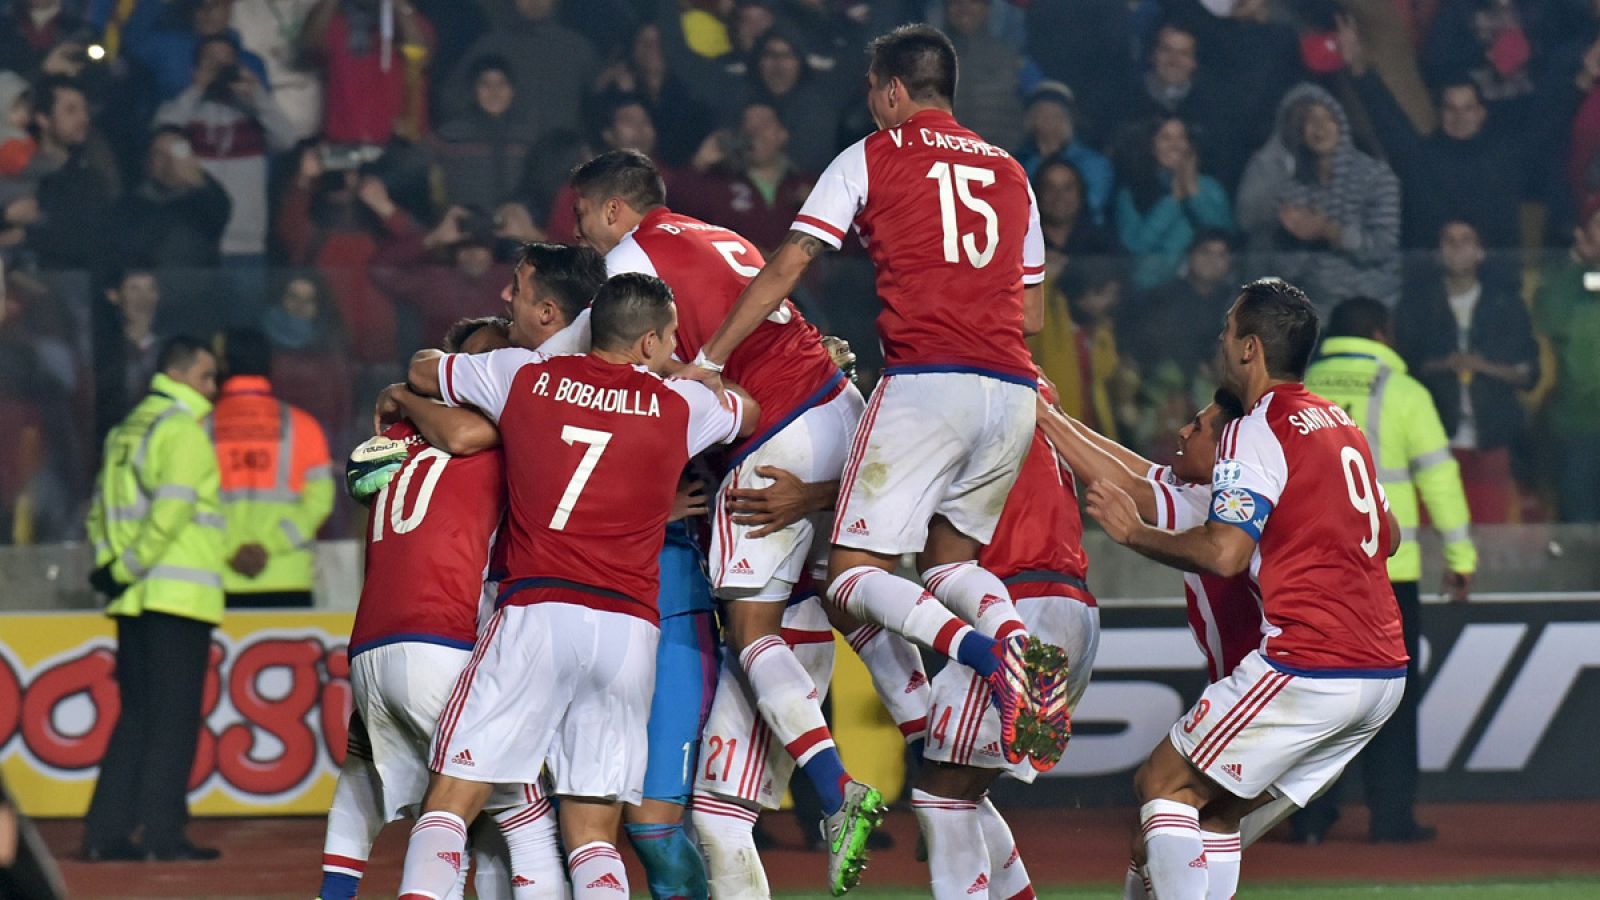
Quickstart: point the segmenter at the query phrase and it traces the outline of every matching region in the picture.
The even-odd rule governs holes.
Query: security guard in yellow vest
[[[1390,311],[1376,300],[1358,298],[1342,302],[1332,313],[1322,349],[1304,377],[1307,389],[1339,404],[1363,427],[1377,461],[1379,477],[1402,531],[1403,543],[1387,565],[1401,612],[1405,639],[1410,658],[1405,695],[1399,708],[1362,754],[1367,800],[1371,813],[1370,838],[1380,842],[1412,842],[1432,839],[1435,829],[1417,824],[1412,816],[1417,784],[1417,709],[1422,689],[1418,679],[1421,555],[1416,533],[1420,524],[1419,497],[1444,540],[1447,591],[1456,601],[1465,601],[1478,557],[1468,532],[1469,510],[1457,463],[1429,392],[1407,372],[1406,364],[1393,349]],[[1332,790],[1296,817],[1297,834],[1309,842],[1318,841],[1337,815],[1336,796]]]
[[[223,520],[214,450],[201,424],[216,393],[217,361],[205,344],[180,336],[163,346],[148,394],[107,437],[88,522],[97,567],[90,577],[91,584],[111,601],[106,611],[116,620],[118,641],[116,671],[121,710],[104,757],[86,821],[84,858],[91,861],[136,859],[197,860],[216,858],[218,851],[194,846],[185,838],[187,781],[196,750],[212,628],[221,622],[224,609],[222,582]],[[143,847],[134,846],[131,837],[143,825]]]
[[[229,607],[310,607],[314,580],[314,537],[333,509],[334,493],[328,445],[322,428],[311,415],[274,397],[268,376],[272,352],[265,336],[255,329],[233,329],[224,334],[224,381],[213,413],[207,423],[216,446],[221,477],[221,495],[227,522],[227,541],[224,583]]]

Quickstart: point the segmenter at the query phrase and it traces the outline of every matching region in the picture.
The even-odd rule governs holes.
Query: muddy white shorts
[[[815,534],[826,535],[832,513],[805,518],[765,537],[751,539],[747,535],[757,527],[735,525],[726,507],[727,492],[734,488],[759,488],[771,485],[773,480],[756,474],[757,467],[769,466],[784,469],[805,482],[835,481],[841,476],[865,402],[854,385],[847,384],[836,397],[810,409],[750,453],[726,475],[716,497],[709,562],[710,576],[715,593],[724,599],[754,599],[787,601],[809,558],[826,552],[826,544],[813,548]]]
[[[491,619],[454,688],[441,719],[432,748],[429,768],[446,775],[481,782],[530,782],[548,765],[553,794],[639,803],[647,758],[647,725],[653,692],[658,630],[654,624],[633,616],[566,603],[545,602],[524,606],[506,605]]]
[[[924,758],[932,761],[1003,770],[1024,783],[1032,783],[1038,773],[1026,759],[1016,764],[1008,763],[1001,747],[1001,719],[991,700],[989,684],[973,670],[952,660],[932,679],[929,724],[924,746]],[[1069,709],[1074,709],[1089,683],[1100,634],[1099,610],[1072,597],[1023,597],[1014,602],[1031,634],[1066,651],[1069,665],[1068,685]]]
[[[769,730],[737,671],[737,654],[725,652],[715,698],[702,737],[694,793],[708,793],[769,809],[777,809],[796,765],[793,758]],[[831,681],[834,657],[833,631],[817,596],[812,596],[786,609],[783,619],[783,636],[814,683],[819,701],[825,698]]]
[[[1248,800],[1266,791],[1303,806],[1336,778],[1394,712],[1404,690],[1404,677],[1356,678],[1294,675],[1272,667],[1257,650],[1250,652],[1230,675],[1208,686],[1200,699],[1170,731],[1171,742],[1194,766],[1230,792]]]
[[[990,541],[1008,495],[1027,454],[1035,430],[1036,391],[1030,386],[970,373],[935,372],[883,376],[862,417],[841,482],[840,498],[831,538],[832,544],[884,554],[919,552],[925,548],[930,519],[942,515],[960,532],[986,545]]]
[[[374,765],[380,777],[383,812],[387,822],[416,814],[427,788],[429,749],[437,723],[459,675],[470,658],[470,651],[422,642],[407,641],[383,645],[360,652],[351,662],[350,681],[354,702],[364,722]],[[484,808],[492,810],[525,804],[543,796],[537,783],[499,784]]]

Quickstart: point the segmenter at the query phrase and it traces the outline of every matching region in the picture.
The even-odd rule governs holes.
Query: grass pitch
[[[1303,884],[1244,884],[1236,896],[1241,900],[1361,900],[1365,898],[1393,898],[1397,900],[1520,900],[1595,900],[1600,897],[1600,879],[1562,879],[1558,880],[1503,880],[1431,884],[1382,884],[1364,883],[1307,885]],[[1079,900],[1084,897],[1099,900],[1117,896],[1120,889],[1107,886],[1096,888],[1044,889],[1037,891],[1041,900]],[[926,891],[863,889],[853,891],[847,896],[875,900],[910,900],[929,897]],[[779,892],[774,896],[787,900],[830,900],[826,893]]]

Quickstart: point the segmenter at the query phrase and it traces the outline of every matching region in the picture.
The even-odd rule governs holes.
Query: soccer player
[[[722,612],[726,635],[767,727],[796,760],[818,794],[824,813],[823,836],[829,852],[830,885],[836,893],[854,886],[862,864],[867,833],[880,821],[887,805],[877,791],[848,777],[825,721],[813,678],[781,636],[786,607],[811,557],[813,536],[825,517],[806,517],[753,538],[751,528],[732,523],[727,496],[734,490],[772,484],[761,469],[780,464],[808,482],[839,478],[864,403],[859,393],[835,363],[816,330],[787,299],[729,357],[726,374],[754,397],[762,410],[755,434],[735,446],[716,499],[708,567],[713,589],[724,602]],[[578,231],[584,242],[605,255],[608,275],[636,272],[661,277],[679,300],[678,357],[692,358],[727,315],[764,260],[757,249],[737,233],[669,210],[662,177],[648,157],[633,151],[611,151],[580,166],[572,175]],[[916,662],[915,654],[868,653],[869,662]]]
[[[614,846],[623,806],[642,799],[650,699],[654,687],[659,556],[679,477],[692,455],[752,433],[760,410],[739,390],[727,406],[698,384],[661,378],[675,346],[676,314],[670,291],[658,278],[629,274],[608,280],[591,307],[592,347],[588,354],[549,357],[517,348],[480,356],[418,354],[411,368],[411,388],[455,406],[470,404],[495,422],[506,450],[510,541],[497,612],[480,638],[434,739],[431,767],[435,772],[409,845],[400,896],[440,899],[453,885],[465,839],[465,822],[480,809],[494,782],[525,780],[548,766],[561,806],[560,823],[575,898],[627,894],[627,877]]]
[[[990,541],[1006,498],[1026,456],[1034,431],[1034,370],[1023,337],[1025,324],[1036,327],[1042,315],[1043,242],[1026,174],[1012,157],[956,123],[951,110],[958,66],[950,39],[929,26],[899,27],[872,42],[867,103],[879,130],[841,153],[825,171],[775,256],[748,285],[731,313],[682,374],[715,386],[740,345],[783,305],[807,267],[824,250],[837,249],[854,225],[875,264],[883,311],[878,325],[888,364],[861,421],[845,470],[832,537],[827,597],[855,615],[957,659],[987,677],[1002,718],[1002,743],[1008,762],[1031,755],[1047,768],[1058,759],[1069,736],[1064,653],[1029,637],[1002,583],[976,563],[979,548]],[[912,552],[940,603],[925,603],[923,587],[892,574],[902,554]],[[994,639],[970,626],[984,602],[996,603],[1003,624]]]
[[[415,812],[427,787],[427,750],[455,680],[468,661],[477,633],[484,576],[505,508],[504,463],[497,446],[466,456],[454,456],[431,445],[412,420],[401,420],[384,429],[383,437],[405,445],[405,462],[373,499],[368,525],[364,585],[349,645],[351,686],[356,706],[350,743],[330,810],[324,850],[321,900],[349,900],[354,897],[375,837],[384,824]],[[549,803],[536,783],[499,785],[488,804],[512,854],[509,891],[493,892],[488,875],[496,866],[480,855],[478,893],[483,896],[562,897],[565,881]],[[482,319],[459,322],[444,341],[448,352],[479,353],[508,346],[504,321]],[[419,407],[416,418],[436,427],[440,415],[455,414],[451,427],[493,428],[478,416],[436,406],[438,413]]]
[[[1211,685],[1135,775],[1149,876],[1157,897],[1196,900],[1211,896],[1199,816],[1234,820],[1281,797],[1301,807],[1337,776],[1398,706],[1407,661],[1396,602],[1386,576],[1385,559],[1398,540],[1364,435],[1342,408],[1306,391],[1300,382],[1317,340],[1318,317],[1302,290],[1270,277],[1246,285],[1230,311],[1220,345],[1224,384],[1250,412],[1225,428],[1213,476],[1210,518],[1199,527],[1176,533],[1144,524],[1129,494],[1107,481],[1090,486],[1088,510],[1114,539],[1159,562],[1183,569],[1229,576],[1251,571],[1261,591],[1265,638],[1227,677]]]

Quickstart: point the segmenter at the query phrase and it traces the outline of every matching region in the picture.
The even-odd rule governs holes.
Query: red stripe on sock
[[[1019,619],[1011,619],[1001,625],[997,628],[994,638],[997,642],[1003,642],[1019,632],[1025,634],[1027,631],[1026,625]]]
[[[954,658],[956,654],[951,646],[957,637],[966,626],[961,620],[952,616],[950,620],[941,627],[933,642],[933,646],[936,651],[948,657]]]
[[[824,726],[807,731],[784,746],[786,750],[799,763],[805,754],[822,744],[832,745],[833,741],[828,728]]]
[[[353,870],[357,872],[364,872],[368,860],[330,854],[323,854],[323,868],[334,867]]]
[[[898,723],[898,727],[903,736],[907,738],[912,738],[925,732],[927,727],[927,720],[925,716],[910,721]]]

